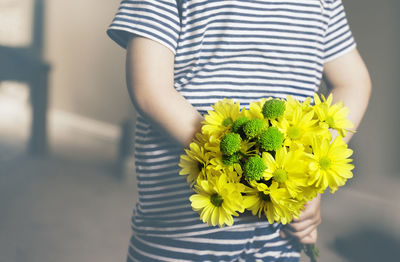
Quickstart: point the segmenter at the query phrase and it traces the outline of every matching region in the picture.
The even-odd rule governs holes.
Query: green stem
[[[315,244],[301,244],[300,242],[299,247],[300,251],[302,251],[310,258],[310,262],[317,262],[317,258],[320,256],[320,252],[318,248],[317,248]]]

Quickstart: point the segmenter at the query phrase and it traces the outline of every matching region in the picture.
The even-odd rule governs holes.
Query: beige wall
[[[31,30],[33,18],[33,14],[32,10],[34,1],[32,0],[0,0],[0,43],[1,45],[17,47],[22,47],[30,45],[32,40]]]
[[[400,80],[399,69],[400,53],[399,49],[400,33],[399,29],[400,23],[400,3],[396,0],[365,0],[361,1],[351,0],[343,0],[350,25],[358,45],[359,50],[369,69],[373,84],[373,91],[369,108],[356,136],[352,143],[358,157],[359,176],[369,175],[373,176],[390,175],[399,177],[400,159],[398,149],[400,145],[399,133],[400,123],[399,111],[400,91],[399,86]]]
[[[132,116],[133,110],[125,87],[124,66],[124,50],[112,42],[107,36],[105,32],[119,4],[119,0],[108,1],[86,0],[74,0],[70,1],[60,0],[46,0],[45,35],[45,56],[52,66],[50,81],[50,106],[54,108],[102,121],[119,124],[122,118]]]

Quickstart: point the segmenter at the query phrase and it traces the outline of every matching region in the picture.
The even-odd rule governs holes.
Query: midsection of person
[[[325,51],[324,39],[331,15],[320,0],[294,1],[209,1],[190,0],[182,2],[181,27],[177,42],[174,67],[174,88],[202,114],[212,109],[211,105],[224,98],[232,98],[246,108],[251,102],[267,97],[275,97],[284,98],[291,94],[301,101],[317,92],[321,81]],[[179,175],[179,156],[183,153],[182,147],[168,139],[162,131],[152,126],[146,118],[139,116],[137,126],[135,145],[136,168],[138,179],[139,199],[133,219],[133,229],[142,234],[180,237],[195,234],[200,234],[222,229],[211,229],[200,221],[198,214],[192,211],[188,198],[193,193],[183,177]],[[235,220],[237,226],[269,226],[265,219],[243,215]],[[350,32],[345,27],[342,49],[354,47]],[[339,10],[336,15],[341,15]]]
[[[289,94],[296,96],[301,100],[311,95],[318,89],[322,68],[322,53],[321,40],[324,30],[324,16],[321,12],[319,1],[315,1],[313,5],[294,2],[290,4],[286,2],[279,3],[239,1],[187,1],[182,16],[182,27],[175,58],[175,88],[202,114],[211,109],[211,105],[224,98],[231,98],[245,106],[264,97],[284,97]],[[210,228],[201,222],[197,214],[192,211],[188,198],[192,192],[184,177],[179,176],[179,156],[182,152],[181,147],[168,140],[163,134],[148,123],[145,118],[139,117],[137,126],[136,151],[136,163],[139,186],[139,201],[134,222],[135,230],[150,234],[159,232],[165,236],[186,236],[204,234],[224,229]],[[252,217],[247,214],[236,219],[236,226],[269,226],[265,218]],[[300,7],[308,10],[301,13],[296,10]]]

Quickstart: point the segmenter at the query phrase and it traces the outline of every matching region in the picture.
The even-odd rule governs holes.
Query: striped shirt
[[[107,32],[112,39],[125,48],[129,37],[137,35],[149,38],[163,45],[175,54],[174,77],[174,87],[202,114],[211,109],[211,105],[224,98],[236,99],[244,106],[248,106],[250,102],[266,97],[274,97],[285,98],[289,93],[301,101],[317,92],[321,81],[324,64],[354,49],[356,45],[348,25],[341,0],[168,0],[146,1],[123,0]],[[192,193],[184,177],[178,175],[179,170],[178,163],[182,149],[168,140],[143,117],[139,116],[136,127],[135,152],[136,173],[138,180],[139,199],[132,217],[132,228],[136,234],[148,236],[167,236],[185,238],[229,229],[224,228],[210,227],[200,221],[198,214],[192,211],[188,198]],[[235,219],[232,228],[245,230],[257,227],[273,227],[278,225],[269,225],[265,218],[259,219],[255,217],[243,215]]]

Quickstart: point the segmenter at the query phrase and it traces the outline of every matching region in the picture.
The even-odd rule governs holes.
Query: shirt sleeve
[[[108,36],[125,49],[129,38],[133,35],[139,35],[151,39],[160,43],[168,48],[175,54],[180,31],[180,22],[176,0],[146,0],[142,1],[128,0],[123,0],[120,4],[119,8],[110,26],[108,27],[107,32]]]
[[[325,34],[324,41],[324,54],[323,59],[324,63],[328,62],[343,55],[356,47],[356,44],[349,26],[348,23],[343,5],[342,0],[333,0],[328,4],[330,5],[328,10],[329,14],[328,26]]]

